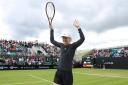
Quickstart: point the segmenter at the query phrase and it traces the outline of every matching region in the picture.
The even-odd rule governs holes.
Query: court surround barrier
[[[93,65],[94,63],[95,67],[102,68],[105,66],[105,68],[118,69],[128,69],[128,57],[98,57],[94,59],[93,60]]]

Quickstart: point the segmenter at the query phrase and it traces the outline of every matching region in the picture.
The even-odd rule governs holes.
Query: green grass
[[[128,85],[128,70],[106,69],[107,70],[99,69],[88,69],[82,68],[80,69],[73,69],[74,79],[74,84],[72,85]],[[10,70],[0,71],[0,85],[52,85],[50,81],[52,81],[54,76],[54,74],[56,70],[54,69],[43,69],[41,70]]]

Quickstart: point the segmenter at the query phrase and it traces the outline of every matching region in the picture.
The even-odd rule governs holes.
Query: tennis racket
[[[52,24],[53,19],[55,15],[55,7],[53,3],[54,2],[47,2],[46,5],[45,9],[46,15],[48,19],[49,24]]]

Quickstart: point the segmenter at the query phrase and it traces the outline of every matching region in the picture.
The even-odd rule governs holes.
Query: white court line
[[[84,73],[76,72],[72,72],[78,74],[83,74],[81,75],[85,74],[83,75],[89,75],[102,77],[106,77],[119,78],[128,78],[128,77],[116,75],[111,75],[105,74],[107,75],[103,74],[99,74],[89,73]]]
[[[36,81],[34,82],[30,81],[32,82],[28,82],[18,83],[10,83],[0,84],[3,85],[15,85],[26,84],[37,83],[44,82],[42,81]]]
[[[55,83],[51,81],[40,77],[32,75],[28,75],[31,76],[33,78],[45,81],[46,82],[53,83],[51,84]]]
[[[27,84],[38,83],[43,82],[43,81],[48,82],[53,84],[54,82],[48,80],[37,76],[31,75],[27,75],[33,78],[41,80],[42,81],[39,81],[31,82],[33,81],[29,82],[17,83],[10,83],[0,84],[1,85],[21,85],[19,84],[23,85],[21,84]]]

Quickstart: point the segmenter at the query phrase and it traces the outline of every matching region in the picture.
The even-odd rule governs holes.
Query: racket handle
[[[50,21],[49,23],[49,28],[52,29],[53,29],[52,23]]]

